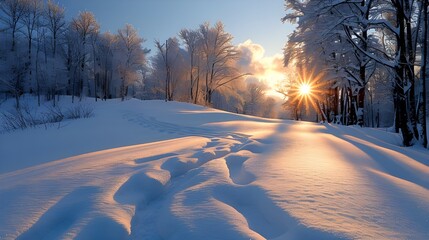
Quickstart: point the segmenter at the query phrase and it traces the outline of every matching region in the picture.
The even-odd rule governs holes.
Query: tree
[[[293,46],[292,53],[285,53],[285,59],[299,59],[298,63],[307,67],[319,59],[326,62],[326,56],[332,55],[328,69],[331,73],[333,69],[340,82],[349,83],[348,89],[343,89],[341,94],[346,101],[340,101],[346,103],[341,108],[343,114],[346,109],[357,109],[351,112],[352,123],[359,117],[360,113],[359,109],[363,109],[365,99],[365,93],[368,89],[368,84],[373,78],[377,68],[388,68],[394,85],[395,105],[396,113],[395,117],[396,129],[401,130],[404,146],[411,146],[414,138],[418,138],[418,133],[416,121],[415,82],[415,75],[414,70],[416,55],[416,31],[412,23],[418,15],[415,1],[405,0],[388,0],[377,1],[373,0],[351,1],[342,0],[338,1],[331,1],[309,0],[305,1],[293,0],[286,0],[286,6],[294,11],[287,14],[284,20],[295,20],[299,18],[298,27],[290,39],[287,46]],[[342,43],[345,35],[349,46],[342,48],[346,51],[332,51],[326,43],[327,42],[333,46],[342,46],[336,43]],[[313,54],[307,49],[314,49],[315,43],[320,44],[322,55]],[[343,65],[345,58],[359,63]],[[338,36],[337,40],[327,40],[333,36]],[[342,76],[341,71],[347,73]],[[338,26],[342,26],[343,30],[339,29]],[[352,106],[348,106],[351,101]]]
[[[195,104],[197,103],[198,99],[200,76],[199,71],[200,73],[199,58],[199,49],[201,41],[201,36],[199,30],[192,30],[184,29],[180,31],[179,35],[185,43],[189,57],[189,61],[190,87],[190,100]]]
[[[6,71],[2,73],[2,77],[0,79],[0,85],[4,86],[6,91],[12,94],[15,99],[16,107],[18,110],[20,107],[20,98],[24,91],[24,79],[28,69],[25,62],[22,60],[26,57],[17,55],[14,51],[8,54],[16,59],[6,67]]]
[[[88,59],[89,50],[87,46],[89,42],[89,38],[93,35],[99,34],[99,25],[96,20],[94,16],[91,12],[84,11],[80,13],[78,17],[72,20],[71,28],[77,33],[79,44],[79,50],[78,48],[80,70],[79,85],[79,95],[82,99],[82,94],[90,95],[89,81],[86,70],[86,66]]]
[[[40,19],[43,13],[43,7],[44,9],[43,1],[39,0],[24,0],[24,4],[26,5],[25,11],[21,19],[25,29],[25,34],[27,38],[28,44],[28,62],[29,72],[28,70],[30,81],[33,82],[32,62],[32,58],[33,40],[35,33],[40,30],[41,24]]]
[[[213,93],[232,81],[242,78],[243,76],[250,75],[249,73],[242,74],[238,72],[237,68],[234,67],[234,61],[237,61],[240,54],[232,43],[233,36],[224,30],[224,26],[221,22],[217,22],[213,27],[210,27],[209,23],[202,24],[199,29],[202,39],[202,55],[203,63],[205,66],[205,103],[209,106],[212,102],[212,97]]]
[[[358,111],[356,103],[356,97],[360,89],[364,85],[359,86],[359,76],[355,66],[360,64],[358,61],[358,56],[347,41],[347,37],[341,24],[343,20],[342,16],[355,16],[348,5],[341,5],[342,1],[330,2],[332,1],[311,0],[309,1],[287,1],[287,6],[292,8],[294,11],[287,14],[282,21],[298,22],[298,26],[291,36],[284,50],[284,56],[285,66],[298,70],[297,75],[303,75],[312,72],[316,75],[324,75],[323,83],[318,83],[318,88],[322,88],[326,91],[319,91],[324,96],[319,96],[320,102],[316,105],[323,102],[324,106],[325,115],[330,116],[331,111],[335,115],[342,115],[343,124],[356,124],[358,117]],[[298,115],[302,112],[296,103],[289,102],[293,105],[292,107]],[[339,110],[338,97],[342,96],[341,107]],[[311,81],[311,79],[302,79],[302,81]],[[292,90],[295,84],[291,84]],[[321,101],[330,99],[333,101]],[[320,105],[315,107],[319,109]]]
[[[424,22],[423,33],[423,49],[422,54],[423,56],[421,70],[421,75],[423,87],[422,94],[423,92],[423,101],[422,105],[423,109],[423,118],[422,122],[423,132],[423,147],[428,148],[427,123],[428,125],[427,120],[428,117],[427,112],[427,81],[428,55],[428,46],[429,42],[428,38],[428,8],[429,2],[428,0],[424,0],[422,4],[423,4],[423,13],[424,17],[423,22]]]
[[[179,77],[180,73],[177,72],[178,68],[177,65],[179,64],[181,56],[178,40],[175,38],[169,38],[163,45],[156,39],[155,44],[158,50],[158,54],[155,58],[155,71],[159,71],[165,73],[165,101],[171,101],[174,99],[174,95],[176,90],[177,82],[179,81]],[[158,64],[162,62],[162,65]]]
[[[100,39],[97,46],[98,47],[99,57],[100,58],[99,63],[99,74],[101,89],[101,96],[102,100],[106,100],[107,98],[111,98],[112,94],[110,89],[112,84],[113,73],[114,55],[115,46],[117,38],[115,35],[107,32],[101,35]]]
[[[245,95],[244,114],[247,114],[257,116],[264,116],[264,111],[267,110],[263,108],[263,104],[266,100],[265,94],[266,86],[259,82],[251,82],[247,84],[246,88]]]
[[[141,45],[144,41],[140,36],[139,38],[138,32],[130,25],[128,24],[123,28],[119,30],[118,29],[117,42],[119,58],[118,70],[121,81],[120,88],[120,96],[123,101],[128,93],[128,86],[132,84],[137,81],[140,76],[137,70],[141,69],[145,62],[145,55],[148,51],[142,49]]]
[[[68,81],[67,88],[67,94],[72,96],[72,103],[75,97],[80,95],[80,91],[78,91],[79,78],[81,54],[80,50],[81,46],[78,39],[78,34],[70,24],[69,27],[65,33],[64,50],[64,60],[67,72],[68,78],[67,83]]]
[[[43,15],[45,26],[50,35],[50,43],[53,62],[52,60],[52,74],[51,76],[53,80],[52,95],[53,93],[54,106],[55,104],[55,96],[59,90],[58,81],[58,76],[59,70],[57,66],[57,62],[60,62],[57,56],[57,51],[59,43],[61,36],[65,33],[66,29],[66,25],[64,12],[64,8],[54,3],[50,0],[48,0],[46,8]]]
[[[51,43],[52,55],[54,59],[56,58],[58,42],[59,37],[65,30],[66,23],[65,21],[64,8],[63,8],[57,4],[56,4],[50,0],[48,0],[46,9],[44,13],[45,22],[47,22],[46,27],[49,31],[51,35]]]
[[[0,2],[0,10],[5,15],[0,15],[0,20],[5,23],[7,28],[11,29],[12,38],[12,42],[11,51],[15,51],[16,49],[16,34],[19,29],[19,23],[26,11],[27,6],[25,0],[5,0],[2,2]]]

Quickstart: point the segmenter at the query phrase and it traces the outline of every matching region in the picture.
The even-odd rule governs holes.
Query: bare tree
[[[184,29],[180,31],[179,35],[185,43],[189,56],[189,63],[190,71],[189,69],[190,79],[190,99],[195,105],[198,100],[199,84],[200,77],[199,70],[199,65],[197,62],[199,57],[198,53],[201,40],[201,36],[199,31],[193,30]],[[195,75],[196,69],[197,71]]]
[[[54,96],[54,106],[55,104],[55,94],[57,94],[58,88],[58,83],[57,54],[57,50],[59,43],[60,36],[63,35],[66,30],[66,24],[65,19],[64,8],[55,3],[50,0],[48,0],[46,8],[44,12],[44,20],[46,28],[50,35],[50,42],[53,61],[52,62],[52,77],[54,82],[52,92]]]
[[[41,25],[40,19],[43,13],[43,9],[44,5],[43,1],[39,0],[24,0],[24,3],[26,6],[24,14],[21,19],[25,30],[25,34],[27,38],[28,44],[28,65],[29,69],[28,73],[31,82],[33,82],[32,61],[33,37],[34,39],[35,34],[39,29]]]
[[[139,37],[138,33],[132,25],[127,24],[124,28],[118,30],[118,40],[117,42],[118,46],[120,63],[118,67],[119,74],[121,79],[120,92],[121,99],[124,100],[128,93],[128,86],[136,82],[139,77],[139,73],[137,71],[144,65],[145,61],[145,57],[146,51],[142,48],[142,44],[145,40]]]
[[[3,13],[3,15],[0,15],[0,20],[4,22],[5,23],[7,28],[11,30],[12,36],[12,42],[11,51],[15,51],[16,49],[16,34],[19,29],[19,23],[21,19],[24,15],[26,11],[27,6],[25,0],[4,0],[4,1],[0,3],[0,9]]]
[[[178,47],[179,49],[177,38],[168,38],[164,44],[162,44],[156,39],[155,44],[161,57],[164,66],[165,76],[165,101],[172,101],[174,96],[175,88],[174,75],[173,77],[174,71],[174,67],[179,54]]]
[[[212,96],[215,91],[218,90],[225,85],[246,75],[251,75],[248,73],[242,74],[235,68],[233,63],[238,59],[240,53],[232,43],[233,36],[225,31],[224,26],[221,22],[217,22],[214,27],[210,27],[209,23],[201,24],[199,30],[202,37],[202,52],[205,69],[205,103],[209,105],[212,101]]]
[[[246,87],[245,98],[244,110],[244,114],[246,114],[258,116],[263,116],[264,114],[263,103],[266,99],[265,94],[266,86],[261,83],[257,82],[251,82],[253,83],[248,83]]]
[[[78,35],[78,39],[77,39],[80,43],[79,56],[80,54],[79,61],[80,68],[79,89],[79,94],[82,99],[82,94],[86,94],[90,95],[89,82],[85,69],[88,58],[89,51],[86,45],[89,43],[89,39],[91,35],[99,34],[99,25],[96,20],[94,16],[91,12],[84,11],[80,13],[78,17],[72,20],[72,25],[71,23],[72,28]]]
[[[105,100],[111,96],[110,90],[113,73],[113,57],[115,45],[117,38],[116,36],[110,33],[102,34],[98,45],[100,56],[100,65],[99,74],[100,72],[101,96],[102,100]]]
[[[17,56],[14,52],[12,56],[16,57],[16,61],[12,62],[5,72],[1,75],[4,75],[0,79],[0,85],[3,85],[7,91],[13,95],[15,99],[16,103],[16,108],[19,109],[20,107],[20,98],[24,91],[24,79],[28,68],[25,65],[27,64],[22,60],[24,56]]]
[[[46,27],[49,31],[51,35],[52,41],[51,39],[51,44],[52,54],[53,58],[56,58],[57,49],[59,36],[65,31],[66,24],[65,19],[64,8],[55,3],[50,0],[48,0],[47,6],[44,15],[46,23],[47,21]]]

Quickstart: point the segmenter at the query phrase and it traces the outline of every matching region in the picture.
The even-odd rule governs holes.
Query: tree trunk
[[[197,104],[198,102],[199,89],[200,75],[200,68],[198,67],[197,77],[196,82],[196,86],[195,93],[194,104]]]
[[[415,74],[414,70],[415,56],[415,49],[413,45],[413,30],[411,24],[411,16],[405,16],[405,20],[406,22],[405,26],[407,30],[406,32],[407,52],[407,56],[408,58],[406,70],[407,78],[410,82],[411,86],[409,90],[409,98],[408,98],[410,106],[409,116],[413,131],[415,139],[419,139],[419,134],[417,126],[417,112],[415,92]],[[405,0],[405,12],[412,12],[411,7],[408,0]]]
[[[407,68],[410,67],[407,63],[407,41],[405,31],[405,22],[406,20],[402,6],[400,3],[397,7],[397,22],[399,29],[399,35],[397,36],[397,40],[399,51],[399,62],[396,67],[396,73],[395,94],[397,98],[397,120],[397,125],[401,130],[403,138],[403,146],[411,146],[413,143],[414,134],[409,125],[410,120],[409,117],[409,110],[407,107],[407,93],[405,92],[405,88],[408,84],[407,79]]]
[[[16,47],[16,26],[12,28],[12,46],[11,51],[14,52]]]
[[[427,85],[426,87],[427,81],[427,68],[428,56],[427,58],[428,50],[428,17],[428,4],[429,4],[428,0],[424,0],[423,2],[424,6],[423,8],[424,16],[424,24],[423,37],[424,35],[423,50],[422,70],[421,74],[423,83],[423,120],[422,124],[423,130],[423,144],[425,148],[428,148],[427,125]]]

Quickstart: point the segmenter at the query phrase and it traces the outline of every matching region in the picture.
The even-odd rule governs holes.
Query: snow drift
[[[0,134],[0,239],[248,239],[429,239],[429,152],[419,147],[405,148],[397,146],[401,141],[399,135],[378,130],[266,119],[233,114],[193,105],[174,102],[129,100],[124,102],[112,101],[93,104],[95,110],[93,118],[69,121],[58,127],[30,129]]]

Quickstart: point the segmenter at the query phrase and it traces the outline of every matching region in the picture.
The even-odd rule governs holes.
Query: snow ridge
[[[0,182],[0,239],[7,239],[352,239],[357,238],[380,239],[429,238],[428,224],[429,208],[429,177],[427,151],[415,148],[404,149],[395,145],[397,135],[375,130],[265,119],[232,114],[187,104],[129,100],[125,102],[109,102],[103,107],[96,107],[94,119],[77,120],[60,129],[43,130],[46,135],[63,133],[70,134],[80,131],[90,136],[100,135],[99,140],[111,144],[104,151],[94,142],[90,152],[54,161],[42,160],[27,167],[1,169]],[[29,142],[54,141],[39,135],[28,134]],[[123,132],[143,144],[124,145]],[[8,133],[12,143],[21,133]],[[9,160],[26,162],[26,158],[17,158]],[[82,143],[92,144],[83,137]],[[41,157],[37,154],[28,157]],[[66,145],[71,148],[80,146]],[[27,143],[22,140],[15,143]]]

